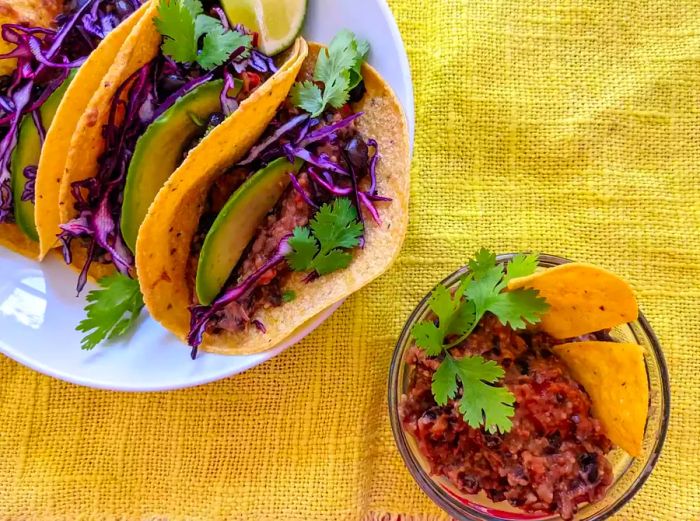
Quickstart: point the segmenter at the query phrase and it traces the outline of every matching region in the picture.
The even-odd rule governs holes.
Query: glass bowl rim
[[[453,498],[444,499],[438,492],[435,481],[418,463],[408,445],[405,432],[401,424],[398,411],[400,366],[405,352],[406,341],[411,329],[419,314],[423,312],[432,293],[438,285],[452,284],[462,275],[469,272],[469,268],[465,265],[452,272],[435,285],[419,302],[409,316],[399,336],[391,358],[388,382],[388,402],[390,422],[394,440],[401,456],[411,475],[425,494],[439,507],[458,520],[463,518],[465,514],[472,516],[474,520],[489,521],[503,521],[503,517],[496,517],[476,510],[466,505],[460,504]],[[646,318],[640,310],[636,321],[649,341],[652,355],[658,365],[663,403],[663,409],[659,431],[649,458],[640,474],[602,516],[595,514],[587,521],[599,521],[614,515],[636,495],[646,482],[659,459],[667,434],[670,417],[670,378],[666,361],[659,340]],[[559,265],[575,262],[570,259],[554,255],[540,253],[538,257],[538,264],[545,263]],[[501,263],[513,258],[517,253],[504,253],[496,256],[497,263]],[[531,252],[521,252],[527,254]]]

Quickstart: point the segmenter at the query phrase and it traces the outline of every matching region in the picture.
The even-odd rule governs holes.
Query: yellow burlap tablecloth
[[[405,318],[423,295],[478,247],[487,246],[497,251],[536,250],[601,264],[629,280],[665,349],[672,378],[672,419],[664,453],[648,484],[616,518],[627,520],[700,520],[700,184],[700,2],[675,0],[624,2],[616,0],[391,0],[412,64],[416,94],[417,133],[412,178],[411,226],[403,254],[391,272],[352,298],[316,333],[278,358],[240,376],[200,388],[171,393],[131,395],[85,389],[44,377],[7,359],[0,360],[0,519],[83,519],[396,520],[446,520],[417,488],[400,459],[389,428],[386,392],[390,355]]]

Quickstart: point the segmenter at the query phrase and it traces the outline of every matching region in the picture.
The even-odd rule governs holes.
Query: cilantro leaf
[[[346,268],[352,260],[352,255],[349,253],[338,249],[334,249],[329,252],[321,254],[314,259],[313,266],[318,275],[325,275],[338,270]]]
[[[220,20],[216,18],[206,15],[202,14],[195,17],[195,35],[197,39],[215,29],[222,26]]]
[[[538,253],[531,253],[527,255],[521,254],[516,254],[506,267],[506,274],[503,281],[504,288],[510,280],[520,277],[528,276],[534,273],[537,267]]]
[[[282,301],[286,303],[294,301],[296,298],[296,292],[292,290],[285,290],[282,294]]]
[[[314,116],[321,114],[325,107],[323,96],[321,89],[312,82],[308,81],[295,83],[290,92],[291,100],[294,105],[304,110]]]
[[[323,94],[323,99],[324,105],[330,105],[337,109],[341,108],[348,102],[349,96],[349,87],[348,73],[345,72],[336,77],[332,83],[327,84]]]
[[[297,271],[305,271],[311,269],[314,257],[319,253],[319,247],[317,241],[311,235],[311,231],[305,227],[296,227],[293,231],[292,237],[288,239],[288,244],[294,250],[286,256],[287,262],[292,270]]]
[[[524,328],[529,323],[536,323],[548,308],[546,301],[534,289],[506,291],[508,277],[523,276],[534,272],[537,264],[537,255],[516,255],[506,267],[497,263],[495,254],[482,248],[468,263],[471,272],[461,279],[454,293],[443,285],[437,285],[428,302],[428,306],[435,318],[416,323],[410,331],[416,346],[424,350],[427,356],[436,357],[445,354],[433,377],[432,390],[437,404],[443,405],[457,396],[460,382],[462,387],[459,409],[467,423],[475,428],[483,427],[490,432],[507,432],[512,426],[514,395],[506,388],[493,385],[504,376],[504,370],[493,361],[487,361],[481,356],[467,356],[455,361],[449,350],[463,342],[471,334],[487,312],[493,313],[501,322],[515,329]]]
[[[512,426],[510,418],[513,413],[514,396],[507,388],[488,385],[495,383],[504,376],[504,369],[493,361],[487,361],[481,356],[477,355],[462,358],[453,362],[456,366],[456,372],[462,384],[462,397],[460,401],[459,410],[464,416],[465,421],[473,428],[479,428],[482,424],[488,432],[507,432]]]
[[[362,81],[361,68],[369,51],[369,45],[366,41],[357,39],[353,33],[347,30],[342,30],[333,39],[327,49],[323,49],[318,56],[314,70],[313,81],[323,84],[323,90],[311,81],[295,84],[291,92],[291,100],[294,105],[308,112],[315,117],[320,116],[329,104],[335,108],[340,108],[348,102],[350,91]]]
[[[526,327],[527,323],[536,323],[541,315],[548,309],[547,301],[542,297],[540,297],[538,291],[533,289],[518,289],[512,291],[501,293],[489,305],[488,310],[496,316],[502,324],[506,324],[515,329],[522,329]]]
[[[458,390],[457,377],[458,371],[458,367],[453,358],[447,355],[433,375],[431,387],[436,403],[441,406],[446,405],[449,400],[455,398]]]
[[[201,0],[169,0],[173,3],[181,3],[184,8],[188,10],[193,19],[195,18],[204,12],[203,6]]]
[[[474,258],[468,261],[468,265],[470,270],[473,275],[474,279],[479,280],[485,276],[489,271],[493,271],[495,269],[500,269],[496,263],[496,254],[484,248],[482,248],[474,254]]]
[[[363,231],[363,225],[357,221],[357,211],[348,198],[335,199],[332,204],[324,204],[315,215],[311,222],[311,229],[321,244],[321,252],[323,253],[339,247],[346,248],[353,248],[359,244],[359,239]]]
[[[356,86],[362,81],[361,68],[370,50],[368,41],[357,39],[353,33],[347,30],[341,30],[334,38],[329,46],[330,55],[343,56],[343,60],[348,62],[346,69],[348,72],[348,90],[352,90]]]
[[[429,356],[439,356],[443,349],[443,344],[444,332],[432,322],[428,321],[423,321],[415,324],[412,328],[411,333],[417,346],[425,350],[426,354]]]
[[[158,15],[154,20],[156,27],[163,37],[162,52],[179,62],[194,62],[197,57],[197,40],[195,30],[195,22],[197,15],[202,12],[202,4],[197,0],[160,0]]]
[[[244,57],[248,54],[252,43],[252,37],[235,31],[227,30],[218,21],[218,25],[212,25],[204,38],[201,53],[197,56],[197,61],[203,69],[210,70],[226,62],[233,52],[240,47],[244,47],[244,52],[240,55]]]
[[[476,310],[474,305],[471,301],[467,301],[460,304],[449,321],[445,330],[445,334],[448,336],[453,335],[463,335],[470,331],[475,326]]]
[[[91,291],[86,298],[89,304],[85,307],[86,318],[79,323],[75,330],[89,334],[82,339],[81,348],[85,350],[91,350],[104,340],[110,340],[123,335],[132,327],[144,305],[143,298],[137,281],[121,274],[116,274],[99,280],[100,289]]]
[[[226,29],[218,19],[203,14],[203,8],[200,0],[160,0],[158,15],[154,20],[156,27],[163,37],[162,52],[176,61],[182,63],[189,63],[196,62],[206,70],[211,70],[223,64],[238,47],[244,47],[243,58],[249,53],[252,42],[252,37],[233,30]],[[199,51],[199,41],[202,36],[202,47]]]
[[[313,270],[319,275],[324,275],[347,267],[352,259],[352,255],[345,250],[351,249],[359,245],[359,238],[364,230],[362,223],[357,220],[357,213],[355,209],[347,198],[335,199],[331,204],[323,204],[312,220],[309,227],[296,227],[288,243],[292,250],[286,257],[288,264],[293,271],[304,271]]]

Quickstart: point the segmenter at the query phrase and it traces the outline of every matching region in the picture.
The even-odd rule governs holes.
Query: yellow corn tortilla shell
[[[37,256],[38,250],[38,245],[24,234],[15,224],[0,224],[0,245],[27,257],[34,258]]]
[[[310,76],[321,45],[311,43],[307,60],[302,63],[306,53],[299,53],[299,62],[258,91],[255,103],[233,114],[233,122],[228,131],[237,138],[233,144],[227,136],[219,135],[206,147],[200,147],[192,153],[159,193],[141,229],[137,244],[136,261],[145,302],[152,316],[179,337],[185,340],[189,330],[190,316],[189,310],[194,290],[186,280],[186,268],[190,254],[190,246],[201,216],[209,189],[218,176],[242,158],[257,141],[294,82],[298,70],[302,80]],[[403,110],[391,89],[371,66],[364,65],[363,72],[367,95],[354,108],[365,112],[357,121],[360,131],[378,141],[382,157],[378,167],[378,188],[380,193],[392,198],[392,202],[379,206],[383,223],[381,227],[368,220],[365,248],[353,252],[354,258],[349,268],[319,278],[307,284],[302,281],[306,274],[294,274],[286,288],[295,291],[296,299],[279,307],[262,310],[254,316],[265,324],[265,334],[252,327],[246,332],[228,332],[205,336],[201,349],[229,355],[257,353],[270,349],[289,337],[302,325],[325,309],[363,287],[388,269],[399,253],[407,228],[410,173],[408,130]]]
[[[53,28],[55,24],[55,19],[63,10],[63,0],[0,0],[0,27],[4,24],[22,24],[27,26],[36,27]],[[16,59],[4,59],[0,61],[0,76],[12,74],[16,67]],[[6,41],[0,37],[0,54],[4,54],[10,52],[15,49],[15,45]]]
[[[107,121],[111,102],[117,89],[128,77],[155,57],[159,51],[162,36],[155,28],[153,19],[157,13],[158,1],[151,0],[147,3],[133,29],[127,36],[106,75],[102,78],[101,85],[93,94],[78,122],[71,139],[66,159],[65,172],[61,180],[58,199],[60,224],[66,223],[78,215],[74,207],[75,200],[71,192],[72,183],[97,176],[99,170],[98,159],[105,150],[105,142],[102,135],[102,130]],[[73,259],[72,265],[79,270],[83,266],[79,263],[85,259],[85,246],[79,241],[73,241],[71,248]],[[90,278],[97,279],[115,272],[111,265],[106,266],[93,263],[89,271]]]
[[[585,389],[592,401],[593,414],[601,423],[609,439],[632,456],[637,457],[641,456],[643,439],[649,405],[649,397],[647,375],[642,349],[638,344],[594,341],[564,343],[553,348],[555,352],[566,364],[572,375]]]
[[[636,320],[638,315],[638,306],[631,287],[623,280],[610,272],[595,266],[581,263],[570,263],[541,271],[529,276],[512,279],[508,284],[508,289],[531,288],[536,289],[547,301],[550,306],[549,311],[542,317],[540,328],[557,339],[565,339],[605,329]]]
[[[39,237],[39,259],[43,259],[50,250],[56,246],[60,220],[59,211],[59,193],[71,140],[79,121],[95,92],[99,90],[102,81],[129,35],[148,8],[147,2],[110,33],[91,54],[79,70],[65,94],[47,134],[41,153],[36,182],[35,220]]]

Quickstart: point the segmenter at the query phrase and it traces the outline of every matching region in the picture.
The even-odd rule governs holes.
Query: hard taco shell
[[[226,136],[222,131],[204,147],[200,147],[191,154],[158,195],[142,227],[137,246],[136,261],[145,302],[152,316],[179,337],[185,339],[189,330],[190,318],[189,308],[194,290],[188,283],[185,275],[193,237],[196,232],[208,191],[217,177],[242,158],[257,141],[280,104],[285,99],[299,72],[302,80],[311,75],[321,45],[311,43],[307,59],[305,51],[299,54],[298,61],[284,73],[256,92],[256,102],[234,114]],[[265,334],[252,327],[245,332],[205,335],[201,349],[222,354],[250,354],[270,349],[292,335],[299,327],[332,305],[360,289],[387,270],[399,253],[407,229],[410,170],[409,159],[409,140],[406,119],[400,104],[391,89],[372,67],[364,64],[363,73],[367,94],[354,108],[365,113],[358,121],[358,128],[366,136],[378,140],[381,157],[378,168],[378,191],[394,201],[381,205],[380,212],[383,223],[379,226],[368,220],[365,248],[353,252],[354,258],[349,268],[322,277],[310,283],[303,282],[304,274],[294,274],[286,288],[295,291],[296,299],[279,307],[262,310],[254,316],[266,326]]]
[[[39,258],[43,259],[50,250],[56,246],[60,220],[59,209],[59,193],[72,137],[77,131],[79,123],[92,97],[104,84],[103,79],[114,63],[115,59],[130,34],[149,7],[147,2],[111,32],[90,55],[80,68],[65,94],[46,136],[42,149],[37,173],[36,186],[35,218],[39,239]]]

